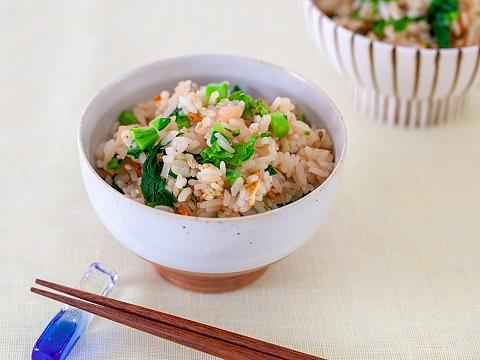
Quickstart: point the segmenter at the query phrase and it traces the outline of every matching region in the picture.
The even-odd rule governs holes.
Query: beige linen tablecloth
[[[453,125],[425,131],[406,131],[384,128],[359,116],[353,109],[346,82],[323,60],[306,35],[299,3],[293,0],[231,1],[9,1],[0,3],[0,97],[1,194],[0,303],[0,359],[27,359],[35,340],[59,304],[28,293],[35,276],[74,285],[91,261],[103,261],[118,270],[120,278],[112,296],[332,359],[480,359],[480,113],[479,92],[474,94],[462,119]],[[81,111],[93,93],[109,79],[138,65],[164,57],[186,54],[211,52],[244,55],[287,66],[314,81],[332,97],[345,117],[349,134],[349,147],[343,185],[328,220],[314,238],[296,253],[270,268],[258,282],[239,291],[217,295],[205,295],[183,291],[162,280],[146,262],[142,261],[116,242],[97,219],[82,187],[76,150],[76,130]],[[71,359],[209,359],[206,355],[98,318],[72,352]]]

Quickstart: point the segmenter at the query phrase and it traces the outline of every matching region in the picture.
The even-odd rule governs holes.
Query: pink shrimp
[[[219,110],[217,114],[217,119],[225,121],[227,121],[231,119],[236,119],[241,118],[244,108],[241,104],[237,105],[232,105],[226,106],[220,109]]]

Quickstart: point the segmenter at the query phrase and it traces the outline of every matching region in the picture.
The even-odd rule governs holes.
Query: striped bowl
[[[390,125],[414,128],[432,126],[452,121],[463,111],[466,94],[480,81],[480,46],[445,49],[421,49],[393,45],[373,40],[338,25],[321,11],[312,0],[303,0],[304,14],[310,36],[323,54],[352,84],[355,103],[360,112],[368,117]]]

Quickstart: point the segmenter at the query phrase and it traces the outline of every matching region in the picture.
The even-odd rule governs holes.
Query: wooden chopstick
[[[258,358],[261,359],[278,360],[280,358],[255,351],[195,333],[172,326],[161,323],[139,316],[113,309],[90,303],[36,288],[31,288],[31,291],[38,294],[70,305],[116,322],[136,329],[186,346],[209,354],[227,359],[241,360]]]
[[[81,309],[137,329],[213,355],[228,359],[293,359],[325,360],[320,358],[221,329],[182,318],[136,305],[90,293],[43,280],[37,279],[35,283],[90,302],[90,303],[32,287],[32,292],[63,302]]]
[[[76,289],[53,283],[45,280],[37,279],[36,283],[45,287],[62,292],[93,303],[124,311],[153,320],[158,321],[190,331],[205,335],[258,351],[259,348],[263,352],[280,358],[296,360],[298,359],[319,360],[320,358],[266,342],[242,335],[218,328],[179,317],[150,309],[118,300],[100,296]]]

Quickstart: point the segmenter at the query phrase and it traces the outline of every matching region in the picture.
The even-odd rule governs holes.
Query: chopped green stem
[[[133,139],[140,149],[144,150],[154,145],[159,137],[156,129],[152,127],[145,128],[134,128],[130,129]]]
[[[288,119],[286,115],[280,112],[276,112],[271,114],[271,120],[270,124],[271,130],[274,136],[281,138],[287,135],[289,131],[289,126]]]
[[[217,97],[216,102],[220,101],[222,99],[227,97],[228,95],[228,85],[225,81],[221,83],[211,83],[206,86],[206,97],[208,101],[214,92],[218,92],[219,96]]]

